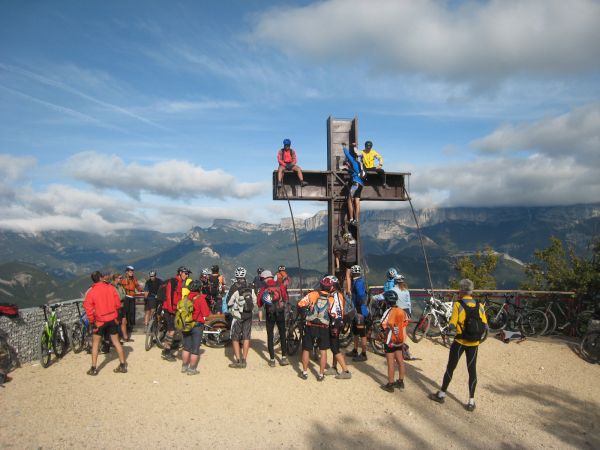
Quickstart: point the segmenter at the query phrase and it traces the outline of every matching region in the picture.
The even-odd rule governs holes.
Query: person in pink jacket
[[[302,187],[303,187],[309,184],[304,181],[302,170],[297,164],[297,159],[295,150],[291,148],[291,141],[288,139],[284,139],[283,144],[284,146],[278,152],[278,171],[277,175],[278,183],[278,188],[282,187],[284,171],[291,171],[296,172],[299,180]]]
[[[110,336],[111,341],[115,348],[120,362],[119,366],[113,370],[116,373],[127,373],[127,365],[123,348],[119,340],[118,335],[119,328],[118,313],[121,303],[119,296],[114,286],[103,281],[101,272],[97,271],[91,274],[93,284],[86,294],[83,304],[88,319],[92,328],[92,365],[86,374],[94,376],[98,374],[97,363],[97,359],[101,340],[105,332]]]

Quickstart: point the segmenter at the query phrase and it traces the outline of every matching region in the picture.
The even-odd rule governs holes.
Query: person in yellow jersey
[[[462,354],[465,353],[469,378],[469,399],[466,405],[467,411],[473,411],[475,407],[474,395],[477,382],[476,368],[478,349],[482,338],[487,330],[487,321],[483,304],[472,297],[474,286],[472,280],[464,279],[459,282],[459,294],[460,300],[454,303],[452,315],[450,321],[450,326],[456,329],[456,337],[450,348],[448,362],[441,388],[436,392],[429,395],[430,399],[439,403],[444,403],[448,387],[452,379],[453,373]]]
[[[386,182],[386,176],[385,172],[382,167],[384,162],[383,158],[377,151],[373,149],[373,143],[370,141],[366,141],[364,150],[362,152],[362,164],[367,175],[376,173],[380,178],[383,189],[388,189],[389,187]],[[377,159],[377,165],[374,164]]]

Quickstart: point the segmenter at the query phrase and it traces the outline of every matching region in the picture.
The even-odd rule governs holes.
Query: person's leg
[[[232,343],[233,350],[234,352],[234,356],[236,361],[240,361],[241,358],[240,353],[240,345],[239,340],[233,340]]]
[[[248,356],[250,345],[250,339],[245,339],[243,342],[243,350],[242,357],[244,361],[246,361]]]
[[[443,379],[442,385],[440,391],[445,394],[450,383],[452,379],[453,373],[464,350],[464,346],[455,341],[451,345],[449,353],[449,357],[446,370]]]
[[[353,220],[354,216],[353,199],[351,194],[349,194],[348,197],[347,201],[348,217],[348,221],[350,222]]]
[[[361,351],[363,355],[366,355],[367,342],[367,338],[365,334],[364,336],[361,336]]]
[[[191,334],[191,347],[190,352],[188,374],[193,375],[198,373],[197,368],[199,361],[199,350],[201,345],[203,333],[203,325],[193,327]]]
[[[285,167],[281,165],[279,165],[277,173],[277,178],[279,186],[280,185],[282,184],[284,169],[285,171]]]
[[[473,346],[469,347],[465,347],[465,352],[467,364],[468,373],[469,377],[469,403],[474,403],[474,396],[477,383],[477,372],[476,368],[477,360],[478,346]]]
[[[356,197],[355,199],[354,197],[354,206],[355,214],[354,212],[355,220],[358,222],[360,222],[360,197]]]
[[[399,369],[399,381],[402,383],[405,377],[405,366],[402,349],[397,351],[395,351],[394,356],[396,361],[397,361]]]
[[[387,353],[387,351],[385,355],[386,357],[387,366],[388,378],[388,383],[390,384],[394,383],[395,365],[394,357],[394,353]]]
[[[379,176],[383,187],[387,187],[386,179],[386,175],[384,170],[380,168],[377,168],[376,171]]]
[[[303,350],[302,353],[302,362],[303,372],[307,372],[309,360],[309,351],[307,350]]]
[[[319,369],[320,369],[319,373],[322,377],[324,374],[327,362],[327,350],[320,350],[320,362]]]
[[[100,343],[102,338],[102,334],[93,334],[92,337],[92,348],[91,352],[92,356],[92,368],[96,368],[97,366],[97,362],[99,350]]]
[[[119,360],[122,365],[126,363],[125,355],[124,352],[123,347],[120,342],[117,333],[115,333],[110,335],[110,338],[113,345],[114,346],[117,353],[118,357]]]
[[[131,335],[136,323],[136,299],[131,297],[130,302],[129,309],[130,316],[128,319],[128,324],[129,330],[128,337],[131,338]]]
[[[293,168],[293,171],[296,172],[297,176],[301,183],[304,181],[303,176],[303,174],[301,169],[299,166],[295,165]]]
[[[352,282],[351,271],[350,267],[347,267],[345,277],[346,289],[345,293],[346,292],[350,293],[352,291],[351,286],[352,288]]]
[[[123,306],[123,316],[121,320],[121,328],[120,326],[121,331],[121,335],[123,339],[124,340],[128,340],[129,336],[127,323],[126,312],[126,308],[127,307]],[[123,301],[126,302],[126,300]]]
[[[274,335],[274,333],[275,321],[273,320],[269,317],[268,316],[266,320],[267,336],[267,343],[269,355],[271,360],[275,360],[274,345],[273,341]]]
[[[287,341],[285,337],[286,336],[285,319],[285,314],[281,314],[277,316],[277,327],[279,332],[282,357],[287,357]]]

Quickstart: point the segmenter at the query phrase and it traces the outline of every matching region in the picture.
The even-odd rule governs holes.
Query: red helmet
[[[338,283],[338,281],[337,277],[330,275],[328,275],[321,279],[320,284],[323,289],[329,290],[333,287]]]

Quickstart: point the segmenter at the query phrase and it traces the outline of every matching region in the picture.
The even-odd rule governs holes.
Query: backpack
[[[177,309],[175,315],[175,328],[180,331],[185,332],[189,332],[193,329],[196,324],[193,318],[194,308],[193,301],[186,296],[179,301],[177,305]]]
[[[466,316],[463,325],[461,334],[455,337],[471,342],[480,341],[486,329],[486,325],[483,322],[480,315],[480,304],[478,300],[475,301],[476,303],[474,307],[469,307],[464,300],[460,300],[460,305],[464,308]]]
[[[171,297],[172,299],[177,286],[177,279],[172,278],[167,280],[159,286],[156,296],[157,301],[164,302],[167,298],[167,293],[170,286],[171,292]]]
[[[187,287],[187,289],[191,292],[201,292],[202,286],[202,282],[199,280],[193,280]]]
[[[275,285],[276,286],[266,286],[263,293],[261,300],[265,307],[266,314],[268,319],[271,320],[278,314],[276,313],[282,314],[283,310],[283,305],[281,292],[279,286]]]
[[[329,296],[320,292],[319,297],[313,305],[309,313],[306,318],[307,322],[324,325],[328,325],[330,321],[329,308]]]
[[[210,275],[209,278],[209,295],[214,299],[220,296],[221,292],[221,289],[220,276],[216,276]]]
[[[252,288],[248,286],[247,287],[243,287],[238,290],[238,307],[240,312],[243,319],[251,317],[254,308],[254,304],[252,296]]]

